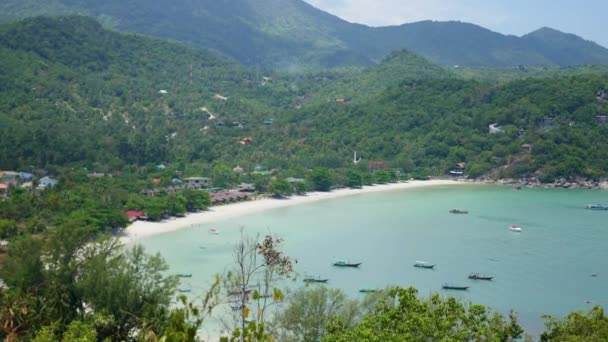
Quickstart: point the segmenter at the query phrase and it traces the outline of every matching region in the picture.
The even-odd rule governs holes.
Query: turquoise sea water
[[[587,309],[596,304],[608,306],[608,213],[582,209],[588,203],[608,203],[608,192],[597,190],[566,190],[526,189],[517,191],[508,187],[468,186],[448,186],[358,195],[268,211],[152,237],[140,241],[151,252],[161,252],[176,273],[193,273],[193,277],[184,281],[183,287],[192,288],[194,294],[207,288],[214,274],[228,269],[231,261],[232,246],[238,239],[241,225],[250,233],[272,233],[285,238],[284,251],[298,261],[296,272],[319,274],[330,278],[328,285],[344,289],[350,296],[359,296],[359,288],[382,288],[390,285],[415,286],[423,297],[435,292],[460,297],[505,313],[513,308],[528,332],[535,334],[543,330],[542,314],[563,315],[573,310]],[[341,269],[330,266],[336,258],[351,258],[364,262],[360,269]],[[471,285],[467,292],[447,292],[440,288],[446,282]],[[496,277],[492,282],[467,280],[467,275],[472,272],[486,273]],[[425,260],[437,265],[435,270],[415,269],[412,264],[417,260]],[[468,215],[452,215],[448,211],[454,208],[470,210]],[[511,224],[522,225],[523,232],[515,233],[508,230]],[[221,234],[209,235],[208,229],[215,226]]]

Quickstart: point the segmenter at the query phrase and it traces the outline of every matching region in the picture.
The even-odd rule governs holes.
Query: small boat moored
[[[209,234],[218,235],[219,235],[219,231],[215,228],[210,228],[209,230]]]
[[[468,276],[468,279],[477,280],[484,280],[491,281],[493,278],[493,276],[482,275],[482,274],[477,273],[473,273]]]
[[[459,290],[463,291],[468,290],[469,286],[465,286],[450,284],[444,284],[442,287],[443,289],[448,290]]]
[[[359,292],[362,293],[374,293],[381,292],[381,290],[377,289],[360,289]]]
[[[414,267],[421,268],[429,269],[433,269],[436,265],[435,264],[431,264],[425,261],[416,261],[414,265]]]
[[[510,228],[510,230],[516,232],[520,232],[522,231],[522,227],[518,225],[511,225]]]
[[[467,210],[453,209],[449,211],[450,213],[455,214],[468,214],[469,212]]]
[[[182,278],[191,278],[192,276],[192,274],[190,273],[185,273],[181,274],[177,274],[177,277]]]
[[[608,205],[596,204],[588,204],[585,208],[589,210],[608,210]]]
[[[333,266],[340,267],[351,267],[356,268],[358,267],[363,263],[359,262],[354,262],[347,260],[338,260],[333,263]]]
[[[303,279],[304,282],[309,283],[326,283],[330,280],[327,278],[323,278],[320,276],[305,276]]]
[[[191,291],[192,290],[188,288],[184,288],[182,289],[178,289],[178,292],[183,293],[190,293]]]

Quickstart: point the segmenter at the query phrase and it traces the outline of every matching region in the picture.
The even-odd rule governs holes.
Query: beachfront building
[[[238,192],[232,192],[222,191],[220,192],[214,192],[210,193],[210,198],[213,205],[243,201],[249,199],[250,194],[245,194]]]
[[[200,189],[201,188],[206,188],[210,186],[211,185],[210,178],[204,177],[190,177],[184,179],[188,187]]]
[[[145,215],[143,211],[129,210],[130,211],[126,211],[125,214],[128,218],[129,222],[133,222],[141,218],[144,218],[145,216]]]
[[[386,168],[385,162],[383,161],[369,161],[368,164],[368,168],[371,172],[372,171],[382,170]]]
[[[241,183],[237,188],[238,191],[241,192],[255,192],[255,188],[254,184],[245,183]]]

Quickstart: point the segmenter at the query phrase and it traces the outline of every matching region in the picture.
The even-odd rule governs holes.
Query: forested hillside
[[[260,118],[276,109],[286,107],[290,92],[285,85],[261,84],[264,78],[261,74],[221,60],[211,54],[156,40],[106,31],[95,21],[82,17],[68,17],[56,19],[34,19],[3,27],[0,31],[0,41],[2,60],[0,101],[2,168],[17,168],[32,165],[63,165],[78,161],[97,162],[111,164],[116,161],[141,164],[176,158],[171,147],[176,140],[196,158],[212,159],[219,152],[213,149],[213,138],[205,139],[204,127],[215,122],[206,122],[212,111],[219,121],[247,120],[249,125],[263,125]],[[189,136],[183,136],[184,130],[188,130]]]
[[[497,85],[486,81],[465,80],[409,52],[396,52],[379,65],[368,69],[348,69],[310,74],[265,74],[226,62],[210,54],[147,38],[110,32],[92,20],[82,17],[65,17],[57,19],[37,18],[3,27],[0,32],[1,53],[3,57],[0,108],[2,138],[0,142],[1,169],[18,169],[82,166],[106,172],[149,163],[193,162],[238,164],[250,169],[258,164],[285,169],[295,167],[344,167],[350,165],[355,149],[367,160],[381,160],[408,173],[417,170],[441,176],[457,162],[469,163],[469,174],[477,176],[506,165],[503,176],[538,175],[549,181],[555,177],[575,176],[597,177],[606,175],[606,128],[596,123],[596,116],[608,113],[607,101],[602,92],[608,88],[608,78],[601,69],[581,75],[523,79]],[[488,126],[495,123],[503,128],[504,134],[489,134]]]
[[[362,106],[338,107],[331,104],[321,106],[305,117],[293,117],[289,125],[295,133],[294,138],[303,140],[311,147],[307,153],[320,156],[315,162],[331,166],[339,166],[351,150],[356,150],[366,159],[391,161],[391,165],[410,172],[422,167],[431,174],[444,174],[460,162],[466,162],[469,176],[477,177],[494,169],[501,169],[499,178],[530,176],[540,177],[545,181],[552,181],[557,177],[582,176],[594,178],[605,175],[608,168],[606,147],[608,143],[607,128],[596,123],[596,115],[608,113],[606,99],[596,97],[597,91],[608,87],[608,76],[598,75],[519,80],[500,86],[492,86],[476,81],[464,81],[456,79],[408,80],[386,91],[378,97]],[[501,132],[490,135],[489,124],[497,124]]]
[[[437,64],[482,67],[529,65],[560,66],[591,64],[608,64],[608,49],[576,36],[549,29],[543,29],[522,37],[503,35],[472,24],[452,21],[446,22],[425,21],[397,26],[375,28],[350,23],[313,7],[301,0],[176,0],[169,2],[142,0],[109,0],[101,1],[79,0],[5,0],[0,5],[0,22],[7,22],[38,15],[79,14],[94,16],[111,28],[184,42],[194,47],[213,50],[244,64],[290,70],[314,67],[363,66],[382,61],[392,50],[405,49],[418,53]]]

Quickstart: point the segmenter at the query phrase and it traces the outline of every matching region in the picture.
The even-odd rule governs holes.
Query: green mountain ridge
[[[543,54],[552,56],[553,61],[559,65],[586,64],[607,64],[606,53],[605,48],[593,42],[582,39],[575,35],[566,33],[550,28],[545,27],[528,34],[521,38],[526,41],[538,51]],[[584,63],[576,63],[576,61],[584,61]]]
[[[140,0],[109,0],[101,2],[82,0],[52,0],[43,2],[36,0],[8,0],[0,4],[0,21],[9,21],[43,14],[52,15],[74,13],[94,16],[109,26],[123,31],[140,33],[152,36],[184,42],[194,47],[213,50],[244,64],[271,68],[296,69],[321,66],[326,67],[361,65],[369,65],[380,61],[393,50],[406,49],[418,53],[437,64],[482,67],[533,65],[560,66],[591,64],[608,64],[608,50],[594,43],[586,41],[577,36],[553,32],[550,37],[533,33],[524,37],[506,36],[469,23],[425,21],[397,26],[375,28],[348,22],[317,9],[300,0],[239,0],[203,1],[177,0],[169,3]]]

